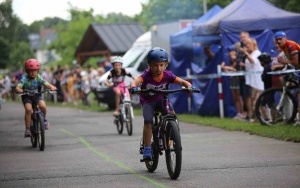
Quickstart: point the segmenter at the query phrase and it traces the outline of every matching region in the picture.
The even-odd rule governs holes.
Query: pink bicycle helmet
[[[28,59],[27,61],[26,59],[25,66],[25,71],[34,70],[40,70],[40,64],[38,60],[34,59]]]

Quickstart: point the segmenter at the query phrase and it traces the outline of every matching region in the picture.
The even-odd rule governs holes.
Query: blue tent
[[[193,37],[193,25],[203,23],[215,15],[223,9],[220,6],[216,5],[211,8],[208,12],[195,21],[193,23],[182,30],[170,36],[171,56],[170,58],[171,62],[170,67],[169,67],[172,72],[178,76],[186,76],[186,69],[190,67],[193,60],[194,55],[195,51],[203,51],[203,50],[194,46],[195,41],[201,42],[203,39],[202,37]],[[170,98],[177,113],[183,113],[188,112],[188,104],[186,94],[181,93],[171,94]],[[211,39],[208,41],[219,41],[219,36],[211,36],[205,39],[206,40]],[[194,104],[194,102],[191,103]]]
[[[267,1],[265,0],[235,0],[210,19],[203,23],[193,25],[193,38],[202,37],[203,39],[208,38],[207,42],[210,43],[209,38],[211,37],[220,36],[218,43],[222,45],[222,47],[215,57],[205,69],[198,72],[198,74],[208,74],[215,73],[217,66],[223,60],[227,61],[227,47],[239,41],[239,35],[241,31],[248,31],[252,37],[257,40],[260,51],[265,52],[273,53],[274,57],[277,53],[273,41],[275,32],[279,30],[285,31],[289,39],[300,43],[300,39],[299,35],[300,31],[300,14],[285,11],[276,7]],[[219,114],[218,107],[219,109],[217,79],[199,79],[197,80],[193,80],[193,85],[202,89],[203,95],[194,95],[192,99],[195,103],[193,111],[197,111],[200,115],[211,115],[218,116]],[[224,110],[225,116],[233,116],[235,113],[234,109],[235,109],[229,87],[229,77],[223,77],[223,94]],[[182,60],[182,62],[187,62],[186,67],[192,67],[192,61],[190,57],[188,61]],[[173,65],[176,67],[182,67],[179,65]],[[181,101],[181,99],[177,99],[177,101]]]
[[[209,11],[194,22],[193,23],[182,30],[170,36],[171,56],[170,61],[171,59],[171,64],[170,68],[175,74],[179,76],[183,76],[186,75],[186,69],[189,68],[190,62],[194,61],[192,60],[194,51],[193,43],[197,40],[199,41],[201,37],[197,39],[193,37],[193,26],[198,24],[203,23],[208,20],[222,10],[221,6],[216,5],[209,10]],[[219,40],[219,37],[210,36],[210,40]]]

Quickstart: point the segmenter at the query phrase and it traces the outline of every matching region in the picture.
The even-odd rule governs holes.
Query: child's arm
[[[125,70],[126,75],[130,77],[134,80],[135,80],[135,77],[129,72]]]
[[[15,89],[17,93],[23,93],[23,90],[21,86],[19,85],[17,85]]]
[[[49,84],[46,85],[47,88],[53,91],[57,90],[57,88],[53,85],[49,83]]]
[[[187,88],[191,88],[192,86],[193,85],[189,82],[178,77],[176,77],[175,83],[179,84]]]
[[[110,72],[107,78],[104,83],[105,85],[109,87],[113,87],[114,83],[113,83],[109,81],[112,76],[111,72]]]
[[[139,86],[143,81],[141,77],[139,77],[135,78],[131,83],[130,86],[131,88]]]

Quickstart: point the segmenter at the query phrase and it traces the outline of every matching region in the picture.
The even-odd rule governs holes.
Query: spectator
[[[239,78],[236,76],[231,76],[230,79],[230,87],[235,105],[237,113],[234,119],[242,119],[243,117],[243,102],[240,94],[239,83]],[[225,72],[229,71],[231,72],[235,72],[237,71],[236,66],[237,62],[236,61],[236,49],[234,45],[233,45],[228,48],[228,54],[230,62],[230,65],[228,66],[225,65],[225,62],[222,62],[221,66],[222,68]]]
[[[97,63],[98,67],[103,67],[105,71],[106,72],[112,69],[112,66],[110,60],[110,55],[108,54],[106,54],[105,57],[106,58],[101,60]]]
[[[237,54],[237,60],[236,58],[237,63],[236,67],[237,71],[245,71],[245,63],[246,57],[245,55],[240,49],[244,47],[245,46],[245,42],[249,37],[250,36],[248,32],[244,31],[243,30],[240,34],[240,41],[236,43],[235,43]],[[247,108],[246,104],[245,106],[245,100],[247,92],[248,94],[247,88],[245,82],[245,76],[239,76],[239,84],[240,94],[242,98],[243,102],[243,112],[245,108]],[[243,118],[247,118],[247,115],[246,117]]]
[[[281,31],[279,31],[275,33],[275,38],[276,42],[282,50],[287,58],[282,57],[280,56],[277,58],[280,63],[284,64],[288,64],[292,65],[296,69],[300,69],[300,45],[295,42],[296,41],[288,40],[286,35],[285,32]],[[298,102],[298,116],[300,113],[300,102]],[[297,126],[300,125],[300,121],[299,120],[293,125]],[[300,101],[300,92],[298,92],[298,101]]]
[[[68,74],[67,85],[67,89],[69,102],[73,102],[71,103],[75,104],[75,100],[74,87],[74,71],[71,71],[69,75]]]
[[[275,33],[275,38],[276,42],[283,51],[287,59],[286,59],[282,57],[278,57],[278,61],[283,64],[288,64],[292,65],[297,69],[299,69],[300,67],[300,46],[294,41],[288,40],[285,33],[283,31],[279,31]]]
[[[11,90],[11,79],[8,74],[4,74],[3,78],[3,82],[0,86],[1,87],[2,87],[1,93],[0,93],[3,99],[4,102],[6,98],[10,96],[9,95]]]
[[[256,73],[261,71],[263,71],[263,67],[261,65],[259,59],[258,61],[258,57],[261,53],[258,49],[257,43],[255,39],[253,38],[247,38],[245,42],[245,47],[241,48],[242,53],[244,53],[246,57],[245,64],[245,71],[248,72],[245,76],[246,91],[245,96],[245,100],[247,108],[247,120],[250,122],[254,122],[254,118],[253,113],[255,105],[257,99],[264,89],[264,83],[262,82],[261,75]]]

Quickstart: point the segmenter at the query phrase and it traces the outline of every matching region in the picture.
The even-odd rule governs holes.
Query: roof
[[[286,11],[277,7],[265,0],[235,0],[228,5],[221,11],[210,19],[204,23],[199,24],[194,26],[194,34],[199,35],[205,35],[216,34],[224,32],[230,32],[251,31],[255,31],[267,29],[275,29],[296,28],[300,28],[300,14],[295,13]]]
[[[144,33],[143,29],[139,23],[129,23],[107,24],[99,24],[90,24],[81,41],[76,50],[75,55],[77,57],[77,61],[81,64],[85,61],[92,56],[102,56],[106,54],[123,55],[132,45],[136,39]]]

